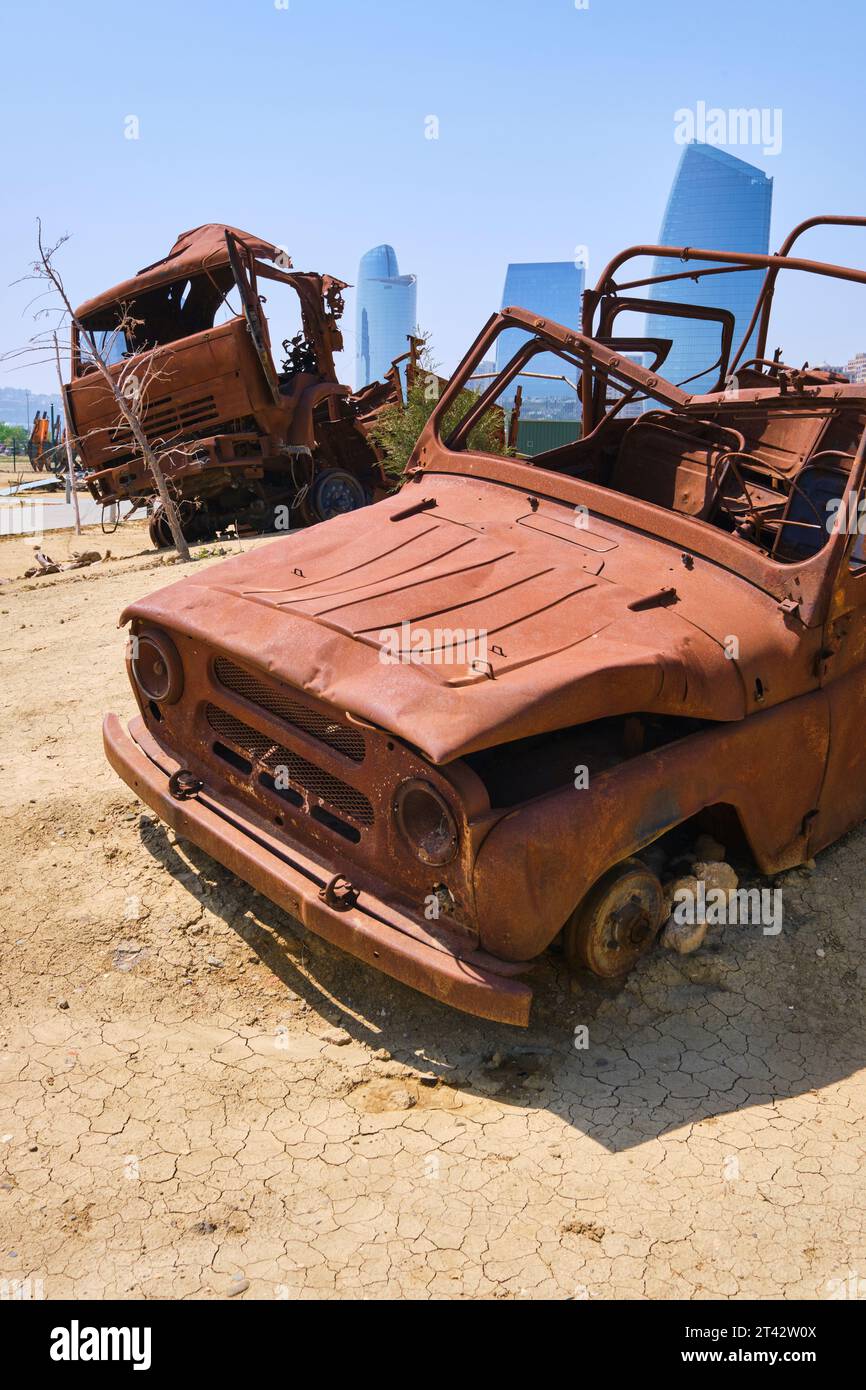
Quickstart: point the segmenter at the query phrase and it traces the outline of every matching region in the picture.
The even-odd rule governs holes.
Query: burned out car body
[[[166,821],[330,940],[430,995],[482,1016],[525,1025],[532,991],[522,973],[565,927],[579,963],[614,976],[650,943],[659,925],[660,894],[637,856],[666,832],[698,817],[740,834],[762,873],[799,864],[866,816],[862,723],[866,693],[866,571],[859,532],[838,520],[856,514],[866,467],[866,389],[825,372],[733,360],[723,312],[709,310],[722,335],[718,390],[697,396],[659,374],[666,342],[612,337],[610,319],[623,294],[613,272],[632,254],[764,267],[759,357],[776,274],[785,267],[866,283],[864,272],[795,259],[791,239],[777,258],[640,246],[615,261],[585,300],[582,332],[509,308],[492,318],[456,372],[419,440],[404,489],[365,511],[218,565],[129,606],[131,678],[142,713],[128,731],[109,715],[104,740],[113,767]],[[493,406],[534,353],[555,351],[582,374],[583,438],[532,460],[478,453],[465,444],[480,413]],[[525,331],[510,364],[453,425],[453,405],[500,332]],[[621,413],[639,398],[645,409],[634,419]],[[635,363],[636,340],[654,364]]]
[[[260,530],[272,524],[276,505],[295,510],[293,526],[364,504],[384,483],[377,456],[367,439],[364,407],[337,378],[333,356],[344,345],[339,327],[345,283],[330,276],[294,270],[287,254],[271,243],[223,224],[209,224],[181,234],[168,256],[78,308],[72,342],[72,376],[64,400],[91,493],[102,505],[152,498],[157,488],[146,462],[137,452],[110,391],[97,370],[90,350],[96,345],[127,398],[133,401],[179,507],[183,528],[189,540],[206,538],[237,522]],[[288,298],[298,332],[282,344],[272,341],[267,308],[275,293]],[[150,528],[158,545],[172,544],[168,521],[157,512]],[[399,381],[381,383],[385,396],[391,398]]]

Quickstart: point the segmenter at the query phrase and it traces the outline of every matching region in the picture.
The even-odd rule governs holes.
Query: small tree
[[[24,453],[28,438],[28,431],[22,426],[0,423],[0,444],[8,447],[13,444]]]
[[[433,360],[429,334],[421,334],[417,362],[413,353],[407,373],[407,387],[404,400],[384,408],[369,433],[370,440],[381,451],[383,467],[387,475],[399,483],[402,479],[416,443],[441,395],[443,383]],[[505,441],[504,413],[495,406],[487,410],[468,436],[468,447],[481,451],[503,455],[511,452]],[[463,390],[446,412],[442,433],[446,434],[457,425],[477,399],[475,392]]]
[[[52,247],[46,247],[43,242],[41,221],[37,219],[38,258],[33,264],[31,278],[43,281],[62,303],[61,320],[69,329],[77,329],[78,341],[86,345],[89,357],[113,398],[122,422],[153,477],[159,498],[165,511],[178,555],[184,563],[191,560],[188,544],[183,534],[176,506],[168,487],[160,462],[159,452],[145,434],[140,414],[153,376],[153,369],[145,367],[143,380],[131,363],[124,364],[116,376],[109,368],[105,353],[98,347],[94,333],[83,325],[76,315],[55,262],[56,253],[68,238],[64,236]],[[124,317],[114,330],[114,337],[133,326],[134,321],[125,310]],[[47,346],[44,339],[37,338],[32,346],[36,348]],[[56,329],[50,337],[56,348]],[[71,440],[67,441],[71,458]]]

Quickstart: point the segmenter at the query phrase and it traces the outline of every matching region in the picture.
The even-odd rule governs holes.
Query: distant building
[[[866,352],[859,352],[852,357],[841,371],[852,382],[860,384],[866,382]]]
[[[496,363],[495,359],[484,359],[477,368],[470,382],[470,388],[480,393],[489,386],[492,379],[496,374]]]
[[[502,305],[523,308],[569,328],[579,328],[585,270],[571,262],[543,262],[539,263],[512,263],[507,268]],[[512,382],[506,394],[506,399],[511,399],[518,384],[522,387],[522,418],[549,419],[575,419],[579,417],[579,403],[576,391],[578,368],[570,369],[562,359],[551,353],[543,353],[534,357],[528,366],[528,372],[560,377],[565,376],[568,380],[540,380],[528,375],[522,375]],[[519,329],[508,329],[497,338],[496,371],[502,370],[518,348],[530,335]]]
[[[633,400],[621,408],[617,414],[620,419],[637,418],[647,410],[653,408],[657,403],[647,398]],[[625,353],[621,355],[628,361],[636,365],[649,369],[653,360],[652,354],[644,353]],[[613,396],[614,391],[609,388],[608,396]],[[616,389],[621,389],[618,383]]]
[[[360,387],[384,377],[394,358],[409,350],[408,336],[415,333],[417,324],[416,301],[417,283],[415,275],[400,275],[395,250],[384,243],[368,251],[360,260],[357,288],[355,386]]]
[[[659,238],[661,244],[756,253],[768,252],[773,181],[759,169],[714,146],[692,143],[684,147],[665,211]],[[720,323],[648,315],[646,335],[673,339],[673,347],[659,370],[669,380],[697,393],[713,390],[720,371],[708,370],[720,355]],[[698,281],[682,280],[650,287],[648,297],[681,303],[706,304],[731,310],[735,314],[734,351],[749,322],[763,281],[763,269],[713,276]],[[652,274],[661,276],[713,263],[656,258]],[[756,334],[752,335],[741,362],[754,356]]]

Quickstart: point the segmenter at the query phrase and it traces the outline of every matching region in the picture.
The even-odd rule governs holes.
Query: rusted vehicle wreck
[[[659,926],[662,889],[641,854],[663,834],[696,818],[738,830],[762,874],[794,867],[866,816],[866,754],[861,732],[866,691],[866,559],[858,529],[838,522],[858,514],[866,470],[866,386],[766,357],[771,298],[781,269],[866,283],[866,271],[803,260],[791,252],[800,232],[823,221],[866,226],[866,218],[816,218],[796,229],[776,256],[660,246],[632,247],[612,261],[585,300],[581,332],[511,308],[493,316],[455,373],[417,444],[407,485],[374,507],[213,567],[130,605],[121,620],[131,625],[130,676],[141,714],[127,729],[111,714],[104,727],[106,753],[115,770],[161,818],[331,942],[440,1001],[488,1018],[525,1026],[531,1003],[528,966],[561,932],[569,962],[611,979],[622,975],[651,944]],[[624,309],[648,303],[630,292],[660,277],[622,283],[619,269],[636,256],[668,256],[686,263],[670,277],[734,273],[745,265],[765,271],[754,320],[735,355],[726,311],[652,301],[652,313],[716,320],[721,344],[715,390],[697,396],[659,374],[671,340],[616,338],[614,320]],[[553,352],[582,374],[583,437],[533,459],[493,456],[466,447],[472,428],[537,352]],[[454,423],[453,402],[503,330],[516,327],[526,336],[503,371]],[[467,653],[468,632],[485,634],[486,651]],[[637,400],[645,407],[636,419],[622,415]],[[757,353],[743,357],[756,325]]]
[[[156,452],[178,506],[183,531],[189,541],[209,539],[230,527],[264,532],[289,518],[274,515],[278,506],[291,513],[291,526],[309,524],[366,504],[385,485],[378,458],[367,437],[369,387],[355,396],[337,380],[333,356],[344,345],[339,327],[345,283],[331,276],[295,271],[287,254],[271,243],[221,224],[208,224],[180,235],[168,256],[82,305],[74,315],[84,331],[73,325],[71,379],[65,390],[65,406],[91,493],[103,506],[127,501],[135,505],[155,497],[155,481],[125,428],[115,400],[94,366],[89,337],[129,398],[134,398],[147,437]],[[285,310],[299,330],[280,344],[271,341],[269,296],[286,295]],[[151,540],[160,547],[173,544],[168,522],[158,503],[150,521]],[[377,405],[394,394],[398,378],[379,389]]]

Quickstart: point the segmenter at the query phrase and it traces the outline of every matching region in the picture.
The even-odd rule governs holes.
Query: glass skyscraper
[[[509,263],[506,275],[502,305],[523,308],[568,327],[580,328],[581,298],[584,287],[584,270],[571,262]],[[511,399],[518,383],[522,388],[522,417],[527,418],[578,418],[579,404],[575,389],[565,382],[538,380],[528,376],[521,376],[511,383],[505,398]],[[567,377],[576,384],[577,368],[570,370],[564,361],[550,352],[534,356],[528,366],[528,371]],[[519,347],[530,335],[519,329],[506,329],[496,341],[496,369],[501,371]]]
[[[355,384],[357,388],[384,377],[394,358],[408,350],[407,336],[416,333],[416,276],[400,275],[395,250],[389,245],[383,244],[370,250],[362,256],[359,267],[357,287]]]
[[[760,253],[768,252],[773,181],[759,169],[714,146],[692,142],[684,147],[665,211],[659,239],[660,244]],[[718,359],[722,326],[718,323],[648,315],[646,332],[649,336],[674,339],[672,349],[659,370],[669,380],[694,394],[713,390],[720,372],[704,370]],[[648,288],[647,297],[729,309],[735,314],[734,351],[748,324],[765,274],[758,269],[710,277],[699,281],[681,280]],[[663,275],[712,264],[706,262],[656,258],[652,274]],[[754,334],[741,361],[754,355]]]

